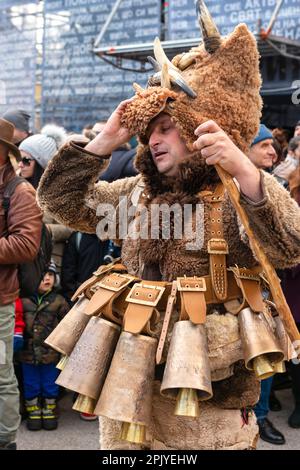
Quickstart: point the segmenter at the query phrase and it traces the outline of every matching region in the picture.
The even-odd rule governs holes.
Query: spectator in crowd
[[[45,126],[40,133],[29,137],[22,142],[19,147],[22,158],[19,164],[19,169],[20,175],[26,179],[32,184],[34,188],[37,188],[41,177],[48,163],[56,153],[59,148],[66,142],[67,136],[63,128],[51,124]],[[65,242],[73,232],[70,229],[55,221],[53,217],[46,213],[43,218],[52,235],[53,245],[52,256],[57,266],[58,274],[61,272],[62,259]]]
[[[16,433],[20,422],[19,407],[19,393],[13,365],[13,350],[15,306],[19,288],[17,272],[17,265],[33,259],[37,255],[40,243],[42,224],[42,215],[36,203],[35,192],[31,185],[24,183],[18,185],[10,199],[10,204],[6,214],[4,210],[4,192],[10,182],[17,176],[10,161],[10,154],[19,160],[20,156],[19,150],[13,143],[14,126],[4,119],[0,119],[0,341],[1,345],[0,352],[0,449],[16,449]]]
[[[261,381],[261,391],[260,398],[254,409],[256,415],[259,428],[259,434],[262,440],[263,440],[276,445],[285,443],[285,439],[282,433],[277,430],[268,418],[269,408],[269,403],[273,379],[273,377]],[[258,135],[255,138],[250,149],[249,158],[258,168],[265,170],[271,169],[276,159],[276,153],[273,144],[273,137],[271,132],[265,125],[261,124]]]
[[[63,256],[62,265],[61,284],[63,294],[71,306],[71,299],[76,290],[83,282],[91,277],[93,272],[97,270],[99,266],[103,264],[103,259],[107,252],[109,241],[102,241],[94,234],[84,234],[80,232],[74,232],[67,241]]]
[[[250,149],[249,157],[253,164],[258,168],[270,172],[273,166],[277,159],[277,155],[275,150],[273,146],[273,136],[270,130],[263,124],[261,124],[258,134],[254,140]]]
[[[299,120],[296,125],[295,127],[294,136],[295,137],[300,136],[300,120]]]
[[[299,294],[300,278],[300,265],[299,265],[291,269],[287,269],[282,272],[282,288],[299,330],[300,332],[300,298]],[[294,409],[289,417],[288,422],[289,426],[293,428],[300,428],[300,364],[295,364],[292,362],[287,363],[289,374],[292,380],[292,389],[294,400]],[[298,205],[300,205],[300,168],[298,164],[296,171],[295,169],[289,177],[289,186],[292,197],[297,201]],[[291,150],[299,162],[300,154],[300,132],[299,135],[290,140],[290,145]]]
[[[24,319],[23,310],[23,306],[22,302],[20,298],[18,298],[15,302],[15,318],[14,339],[14,344],[13,348],[15,353],[21,350],[23,346],[24,342],[24,340],[23,335],[25,326]]]
[[[24,346],[20,354],[20,361],[22,365],[24,394],[27,414],[27,428],[32,431],[41,429],[52,430],[57,428],[57,419],[55,411],[59,388],[54,381],[58,378],[59,370],[55,367],[61,357],[58,353],[43,342],[49,335],[68,311],[69,307],[64,298],[54,290],[56,278],[56,267],[54,262],[51,262],[46,273],[38,288],[38,290],[31,298],[22,298],[25,325],[24,338]]]
[[[3,118],[13,124],[15,128],[12,141],[18,147],[22,141],[31,135],[29,130],[29,126],[30,114],[23,110],[19,109],[12,109],[3,114]]]
[[[288,131],[284,129],[280,128],[274,128],[272,132],[273,137],[274,141],[278,142],[279,145],[281,150],[281,154],[283,159],[286,157],[288,149],[289,135]]]
[[[273,173],[277,180],[286,187],[288,186],[291,177],[291,183],[293,187],[293,178],[292,176],[299,165],[300,155],[300,135],[291,139],[288,146],[288,154],[285,160],[281,163],[275,168]]]

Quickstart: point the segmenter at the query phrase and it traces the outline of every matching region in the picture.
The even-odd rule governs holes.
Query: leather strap
[[[126,299],[128,306],[125,313],[123,321],[123,330],[135,334],[141,333],[143,331],[149,334],[152,334],[150,322],[154,314],[155,316],[154,323],[158,320],[159,313],[155,307],[157,306],[165,290],[164,286],[146,285],[143,283],[135,283]]]
[[[180,293],[181,304],[180,315],[180,321],[185,320],[189,320],[195,324],[201,324],[205,323],[206,317],[206,305],[205,298],[206,284],[204,278],[190,277],[177,278],[177,288]]]
[[[174,306],[176,302],[177,292],[177,281],[173,281],[172,284],[171,292],[168,298],[167,306],[163,323],[160,337],[157,349],[156,356],[156,364],[160,364],[161,361],[166,337],[171,316],[173,312]]]
[[[106,265],[102,265],[94,272],[92,277],[87,280],[82,284],[79,287],[74,294],[71,299],[72,302],[75,302],[79,296],[83,293],[89,298],[93,295],[90,291],[94,284],[100,280],[98,279],[102,279],[104,275],[112,271],[113,270],[117,272],[125,272],[127,271],[126,267],[119,262],[121,258],[117,258],[111,263]]]
[[[242,268],[235,267],[230,269],[234,274],[237,284],[241,290],[242,294],[242,302],[238,308],[238,312],[239,311],[248,306],[250,307],[253,312],[259,313],[264,311],[264,301],[262,295],[261,282],[261,278],[258,272],[257,273],[253,270]]]
[[[133,276],[116,273],[111,273],[106,276],[100,281],[94,285],[94,289],[98,289],[96,291],[85,308],[84,313],[88,315],[98,315],[103,314],[103,307],[109,304],[108,308],[105,310],[106,318],[120,323],[120,319],[119,319],[113,315],[112,306],[114,299],[119,296],[122,292],[128,285],[137,279]]]
[[[210,272],[213,288],[218,301],[224,302],[227,297],[228,284],[227,277],[226,254],[228,254],[228,246],[224,236],[223,226],[222,205],[224,197],[224,189],[223,184],[219,184],[212,195],[207,195],[204,197],[206,201],[210,203],[209,216],[210,236],[208,243],[207,250],[209,254],[210,266]]]

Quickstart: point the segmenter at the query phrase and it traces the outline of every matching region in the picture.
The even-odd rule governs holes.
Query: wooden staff
[[[274,268],[269,261],[252,230],[250,226],[248,216],[243,208],[240,204],[240,193],[231,175],[218,165],[215,165],[216,169],[221,180],[240,219],[251,242],[251,247],[262,267],[269,284],[273,299],[279,314],[285,326],[287,332],[297,353],[298,359],[300,359],[300,335],[291,312],[281,288],[280,282]]]

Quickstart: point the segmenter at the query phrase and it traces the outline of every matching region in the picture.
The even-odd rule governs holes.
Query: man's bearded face
[[[175,125],[168,114],[164,113],[160,113],[157,117],[150,122],[147,132],[149,139],[149,144],[150,150],[154,163],[161,174],[172,177],[176,176],[180,162],[186,157],[192,155],[188,150],[184,142],[181,138]]]

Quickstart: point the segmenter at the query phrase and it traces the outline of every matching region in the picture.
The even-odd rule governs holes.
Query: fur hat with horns
[[[192,144],[195,140],[194,130],[198,125],[212,118],[231,138],[242,151],[247,152],[259,128],[262,104],[259,92],[261,84],[259,69],[259,55],[255,38],[245,24],[240,24],[227,38],[222,38],[209,13],[203,0],[197,0],[197,7],[198,16],[204,42],[197,47],[191,49],[188,53],[179,55],[169,61],[164,52],[158,39],[154,42],[154,52],[156,60],[150,60],[157,72],[149,81],[149,87],[145,90],[135,84],[136,98],[127,106],[122,120],[124,125],[134,134],[138,134],[142,143],[147,144],[146,130],[150,121],[162,111],[169,114],[178,127],[181,137],[185,140],[189,150],[193,150]]]

